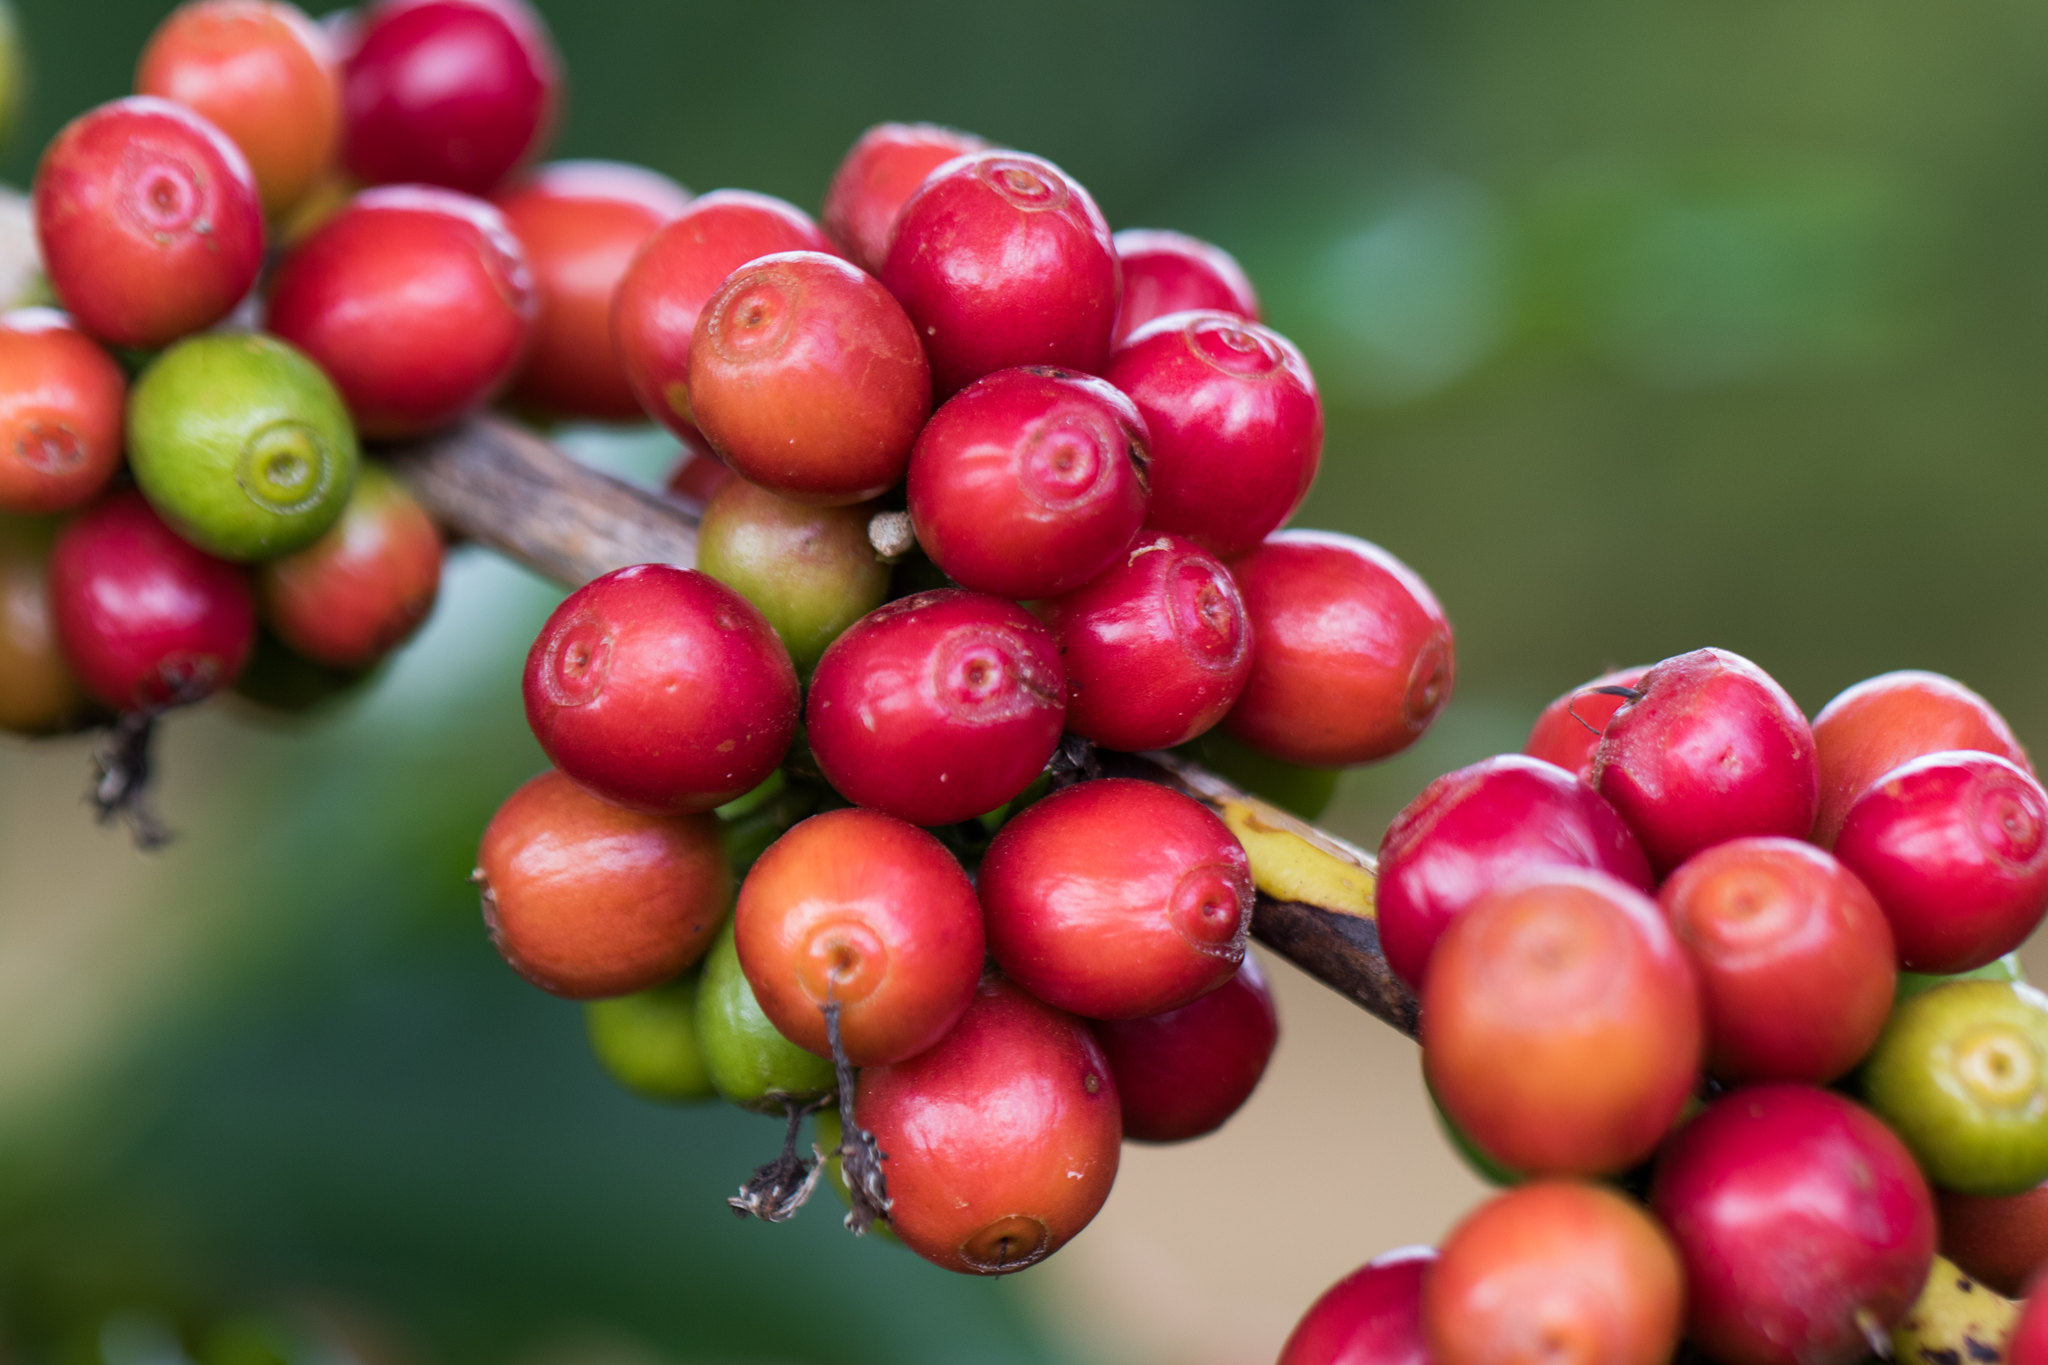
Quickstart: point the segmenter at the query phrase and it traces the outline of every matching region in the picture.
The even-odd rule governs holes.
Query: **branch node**
[[[866,1234],[878,1218],[885,1221],[892,1205],[882,1167],[887,1158],[871,1132],[860,1127],[854,1109],[855,1073],[841,1040],[839,1002],[830,1000],[822,1008],[834,1063],[842,1122],[842,1173],[850,1193],[850,1207],[844,1225],[857,1236]]]
[[[88,796],[100,824],[107,825],[119,820],[127,823],[135,846],[145,851],[157,850],[172,841],[173,834],[154,813],[148,796],[152,777],[152,751],[157,715],[152,711],[121,712],[93,752],[94,778]]]
[[[804,1104],[785,1096],[781,1098],[787,1120],[784,1143],[777,1157],[757,1169],[749,1180],[727,1203],[741,1219],[751,1216],[774,1224],[791,1219],[809,1199],[819,1181],[822,1165],[816,1158],[806,1161],[797,1154],[798,1137],[804,1118],[831,1101],[829,1095]]]
[[[917,545],[912,518],[906,510],[885,510],[874,514],[868,525],[868,536],[871,545],[880,559],[887,563],[895,563],[910,553]]]

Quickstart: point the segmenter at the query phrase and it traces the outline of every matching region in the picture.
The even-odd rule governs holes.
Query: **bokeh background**
[[[1647,5],[1638,0],[1167,0],[1009,4],[541,0],[572,74],[557,154],[637,159],[702,189],[744,185],[813,208],[844,146],[877,119],[943,120],[1054,158],[1089,184],[1115,225],[1180,226],[1234,250],[1316,370],[1330,415],[1323,477],[1299,520],[1377,539],[1430,579],[1458,627],[1458,692],[1438,727],[1406,756],[1345,778],[1328,824],[1366,844],[1431,775],[1517,743],[1544,700],[1597,671],[1713,643],[1758,659],[1811,711],[1856,678],[1901,665],[1950,671],[1991,696],[2037,753],[2048,747],[2048,610],[2041,529],[2048,471],[2048,6],[1877,0]],[[1389,1245],[1436,1238],[1479,1193],[1434,1133],[1409,1045],[1280,965],[1285,1039],[1263,1092],[1220,1136],[1181,1150],[1131,1150],[1111,1204],[1089,1233],[1045,1266],[1004,1283],[963,1282],[840,1230],[828,1198],[783,1229],[735,1222],[721,1199],[775,1145],[775,1124],[719,1109],[657,1110],[613,1090],[586,1055],[577,1009],[525,988],[490,953],[463,875],[493,805],[541,761],[519,720],[517,662],[556,594],[515,568],[458,555],[438,618],[372,692],[316,727],[284,728],[217,706],[169,726],[163,801],[183,837],[152,859],[86,818],[84,742],[0,746],[0,1357],[118,1365],[368,1362],[660,1365],[670,1362],[1263,1362],[1323,1285]],[[34,86],[0,181],[25,186],[38,148],[65,118],[121,92],[165,0],[17,0]],[[659,437],[590,431],[573,437],[589,458],[650,477],[670,455]]]

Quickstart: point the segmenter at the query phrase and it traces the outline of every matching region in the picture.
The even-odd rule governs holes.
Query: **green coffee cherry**
[[[189,541],[225,559],[251,560],[273,557],[306,546],[339,519],[355,480],[359,448],[345,408],[335,388],[312,362],[281,340],[250,333],[212,333],[181,340],[150,364],[132,391],[128,419],[128,455],[137,481],[151,505]]]
[[[797,1046],[779,1033],[760,1008],[740,966],[733,923],[729,918],[704,961],[697,1001],[697,1034],[709,1076],[719,1095],[738,1106],[756,1112],[782,1115],[784,1098],[806,1101],[829,1093],[837,1082],[832,1063]]]
[[[1184,747],[1183,751],[1245,790],[1279,806],[1302,819],[1313,820],[1320,816],[1333,798],[1340,774],[1339,770],[1306,767],[1271,757],[1218,730],[1209,731]]]
[[[281,642],[268,629],[259,629],[254,651],[233,685],[232,693],[269,717],[288,721],[328,713],[333,708],[366,692],[368,682],[381,673],[381,667],[360,673],[333,669],[302,657]]]
[[[26,69],[18,27],[10,0],[0,0],[0,152],[5,150],[17,129],[26,94]]]
[[[788,649],[799,673],[808,673],[828,645],[850,625],[884,602],[891,570],[877,556],[866,534],[872,507],[808,507],[787,500],[735,478],[720,488],[705,508],[699,530],[697,567],[740,593],[762,612]]]
[[[694,973],[671,983],[632,995],[590,1002],[585,1008],[587,1032],[595,1055],[608,1074],[623,1087],[643,1097],[665,1102],[685,1102],[712,1098],[715,1094],[698,1034],[697,1005],[701,979]]]
[[[1984,980],[2004,982],[2022,982],[2024,978],[2018,954],[2014,952],[1973,970],[1952,975],[1933,975],[1902,971],[1898,973],[1895,988],[1895,1006],[1905,1000],[1952,981],[1969,980]]]

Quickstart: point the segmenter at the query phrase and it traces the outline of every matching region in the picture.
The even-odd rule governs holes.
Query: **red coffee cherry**
[[[1152,498],[1146,525],[1187,536],[1227,559],[1252,549],[1293,514],[1319,470],[1324,418],[1313,378],[1299,351],[1284,336],[1243,318],[1215,311],[1171,314],[1138,330],[1117,348],[1102,376],[1133,399],[1151,432]]]
[[[0,731],[25,735],[61,734],[87,723],[94,709],[65,659],[56,636],[48,587],[48,560],[54,528],[41,521],[0,519]]]
[[[909,465],[908,503],[920,545],[950,578],[967,588],[1022,600],[1046,597],[1076,589],[1105,570],[1128,550],[1145,514],[1147,456],[1145,425],[1130,400],[1103,381],[1055,369],[1010,369],[980,378],[945,403],[919,435]]]
[[[1278,1365],[1431,1365],[1422,1327],[1422,1286],[1438,1255],[1433,1248],[1412,1245],[1387,1252],[1343,1278],[1319,1296],[1296,1325],[1282,1349]]]
[[[735,269],[763,256],[792,251],[831,251],[831,243],[804,212],[778,198],[729,188],[702,195],[647,239],[614,292],[611,327],[630,385],[643,410],[688,442],[697,439],[688,390],[689,354],[699,313]]]
[[[1148,534],[1088,584],[1042,605],[1042,615],[1058,638],[1068,686],[1066,728],[1108,749],[1130,752],[1170,748],[1202,735],[1218,723],[1242,692],[1252,668],[1253,638],[1246,609],[1234,579],[1212,555],[1181,537]]]
[[[370,184],[406,182],[441,186],[477,195],[487,194],[518,166],[538,153],[553,132],[561,78],[558,60],[543,20],[522,0],[382,0],[366,10],[344,72],[345,160],[351,176]]]
[[[842,809],[810,817],[776,841],[756,862],[740,890],[735,925],[740,962],[763,1011],[785,1037],[816,1054],[830,1056],[824,1006],[838,1003],[842,1046],[855,1066],[881,1066],[923,1053],[941,1040],[968,1009],[985,962],[982,918],[972,885],[953,855],[930,834],[880,812]],[[862,1124],[872,1125],[875,1117],[860,1110]]]
[[[475,877],[481,889],[484,917],[494,945],[519,975],[546,991],[575,1000],[636,993],[673,979],[702,959],[724,919],[733,888],[715,817],[702,814],[656,815],[621,809],[583,791],[559,772],[548,771],[526,782],[502,805],[484,831]]]
[[[1678,1247],[1687,1274],[1690,1340],[1714,1359],[1732,1365],[1849,1365],[1868,1356],[1870,1335],[1897,1326],[1922,1290],[1934,1252],[1935,1220],[1928,1188],[1905,1145],[1871,1114],[1836,1094],[1804,1086],[1776,1084],[1739,1089],[1719,1099],[1674,1135],[1657,1159],[1649,1201]]]
[[[888,1224],[908,1247],[939,1266],[962,1273],[993,1275],[1018,1271],[1051,1255],[1087,1225],[1107,1198],[1119,1162],[1119,1095],[1105,1059],[1085,1024],[1032,998],[1016,985],[994,977],[981,983],[967,1012],[938,1045],[903,1062],[862,1071],[855,1111],[884,1154],[883,1171],[892,1204]]]
[[[1610,687],[1637,689],[1650,666],[1644,665],[1622,669],[1599,676],[1557,697],[1539,714],[1522,752],[1566,769],[1589,781],[1592,759],[1606,725],[1625,700],[1624,695],[1603,693],[1595,690]]]
[[[1975,750],[1998,755],[2031,774],[2032,764],[2003,717],[1973,690],[1941,674],[1908,670],[1879,675],[1851,686],[1825,705],[1812,722],[1819,774],[1819,807],[1812,838],[1824,847],[1831,847],[1852,803],[1879,780],[1906,761],[1932,753],[1953,750]]]
[[[2048,1365],[2048,1306],[2043,1306],[2048,1299],[2038,1293],[2032,1293],[2022,1305],[2006,1346],[2006,1358],[2014,1365]]]
[[[1243,959],[1254,899],[1248,860],[1238,840],[1214,813],[1190,798],[1149,782],[1111,778],[1080,783],[1030,805],[1003,827],[989,848],[978,879],[992,956],[1011,978],[1048,1004],[1091,1018],[1136,1018],[1176,1009],[1228,981]]]
[[[1940,1253],[1998,1293],[2011,1297],[2024,1296],[2036,1275],[2048,1264],[2048,1184],[2020,1194],[1986,1197],[1936,1190]]]
[[[416,434],[449,424],[488,402],[508,382],[532,341],[538,302],[525,252],[499,212],[486,203],[451,192],[408,185],[366,190],[286,256],[277,270],[269,302],[267,329],[303,350],[334,380],[364,436],[395,437]]]
[[[538,295],[538,318],[532,347],[512,386],[515,403],[546,413],[611,421],[637,421],[642,415],[611,332],[611,306],[618,284],[646,239],[691,203],[688,191],[665,175],[636,166],[606,161],[566,161],[545,165],[499,192],[493,201],[526,251]]]
[[[1644,674],[1638,699],[1624,702],[1608,723],[1594,759],[1592,782],[1628,821],[1660,875],[1700,850],[1737,837],[1771,835],[1802,837],[1812,828],[1818,788],[1813,736],[1802,713],[1782,687],[1751,661],[1721,649],[1703,649],[1664,660]]]
[[[1281,532],[1230,565],[1251,621],[1254,645],[1251,675],[1222,727],[1248,744],[1287,761],[1316,767],[1365,763],[1399,752],[1424,733],[1452,692],[1455,671],[1452,627],[1427,585],[1403,563],[1376,545],[1334,532]]]
[[[1603,872],[1647,894],[1656,888],[1647,860],[1625,822],[1599,795],[1557,766],[1520,755],[1501,755],[1436,778],[1390,825],[1380,845],[1375,915],[1388,964],[1402,981],[1419,990],[1438,939],[1457,915],[1508,876],[1534,867],[1578,867]]]
[[[1658,892],[1661,902],[1700,979],[1708,1029],[1708,1068],[1725,1083],[1777,1080],[1824,1084],[1845,1074],[1872,1048],[1892,1006],[1896,974],[1892,934],[1876,901],[1856,877],[1825,852],[1799,841],[1780,838],[1744,838],[1703,851],[1679,867]]]
[[[57,311],[33,307],[0,314],[0,511],[37,514],[67,510],[93,500],[121,465],[127,381],[115,361]]]
[[[688,396],[697,428],[741,476],[784,497],[811,504],[842,505],[874,498],[903,479],[913,443],[931,410],[930,373],[915,331],[901,307],[877,281],[836,256],[798,251],[762,257],[734,271],[698,315],[688,359]]]
[[[1246,952],[1240,969],[1220,986],[1182,1007],[1149,1017],[1098,1021],[1093,1027],[1118,1085],[1125,1138],[1148,1142],[1179,1142],[1214,1132],[1244,1105],[1261,1079],[1277,1042],[1279,1029],[1274,1001],[1254,956]]]
[[[152,711],[197,701],[234,682],[254,646],[256,612],[243,570],[192,547],[170,530],[135,490],[122,490],[79,513],[59,536],[50,555],[49,588],[52,618],[65,656],[87,690],[101,703],[119,710]]]
[[[883,123],[869,128],[851,147],[834,174],[824,197],[821,218],[824,229],[855,264],[872,274],[878,274],[885,260],[898,212],[930,172],[956,156],[984,150],[987,144],[977,136],[937,125]]]
[[[276,0],[187,0],[161,22],[145,46],[136,72],[136,93],[161,97],[191,109],[223,132],[248,158],[264,211],[275,217],[297,204],[331,165],[340,135],[340,76],[327,34],[296,6]]]
[[[921,593],[886,604],[856,623],[826,649],[812,677],[806,712],[808,739],[821,772],[845,798],[920,825],[941,825],[987,813],[1016,797],[1036,778],[1059,744],[1065,686],[1055,642],[1042,625],[1014,603],[968,591],[947,589]]]
[[[79,327],[110,344],[151,350],[220,321],[249,293],[262,262],[265,234],[255,182],[244,155],[216,128],[183,106],[144,95],[100,105],[66,125],[46,148],[35,177],[33,204],[40,254],[52,288]]]
[[[1916,757],[1885,775],[1850,806],[1835,842],[1835,855],[1870,888],[1890,924],[1902,969],[1948,975],[1984,966],[2020,946],[2048,910],[2048,795],[2031,775],[2005,759],[1984,752],[1952,751]]]
[[[1123,274],[1123,295],[1113,339],[1118,346],[1135,330],[1161,316],[1191,310],[1218,311],[1257,321],[1261,314],[1258,298],[1248,277],[1234,257],[1220,247],[1179,232],[1156,229],[1124,229],[1112,237]]]
[[[1106,221],[1085,189],[1050,162],[1013,152],[991,151],[957,159],[929,176],[903,206],[879,276],[915,322],[930,357],[935,389],[942,398],[995,370],[1024,366],[1055,366],[1097,375],[1103,372],[1120,295],[1120,274]]]
[[[753,789],[777,767],[793,738],[798,711],[798,682],[786,651],[766,621],[740,594],[697,571],[650,563],[608,573],[572,593],[548,619],[527,658],[523,693],[529,726],[552,762],[573,780],[614,803],[654,812],[708,810]]]

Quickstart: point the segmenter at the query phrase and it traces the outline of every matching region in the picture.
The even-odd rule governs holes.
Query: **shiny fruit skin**
[[[1203,311],[1169,314],[1136,331],[1115,350],[1102,377],[1130,396],[1144,417],[1151,437],[1151,499],[1147,527],[1184,535],[1227,559],[1250,551],[1293,514],[1318,473],[1323,439],[1323,413],[1313,377],[1298,348],[1274,331],[1226,312]]]
[[[158,512],[186,539],[220,557],[242,561],[271,558],[310,545],[339,520],[359,472],[357,439],[340,395],[319,368],[297,349],[275,338],[254,333],[217,332],[185,339],[158,355],[136,382],[127,413],[127,449],[136,482]]]
[[[1718,845],[1687,859],[1659,889],[1659,899],[1699,976],[1708,1025],[1708,1070],[1725,1084],[1771,1080],[1825,1084],[1845,1074],[1870,1050],[1891,1011],[1895,978],[1893,937],[1880,907],[1860,881],[1829,854],[1799,840],[1754,836]]]
[[[1594,759],[1592,783],[1630,823],[1660,876],[1702,849],[1737,837],[1771,835],[1800,838],[1811,829],[1818,794],[1813,738],[1803,714],[1782,687],[1749,660],[1722,649],[1702,649],[1661,661],[1643,676],[1640,699],[1623,703],[1608,723]]]
[[[2004,1353],[2004,1358],[2012,1365],[2048,1365],[2048,1296],[2034,1291],[2022,1305]]]
[[[1057,636],[1067,681],[1066,729],[1111,750],[1130,752],[1169,748],[1201,736],[1218,724],[1242,692],[1252,668],[1253,640],[1247,611],[1234,578],[1216,558],[1190,541],[1170,535],[1146,535],[1085,585],[1041,605],[1041,616]]]
[[[697,567],[736,590],[762,612],[784,644],[800,674],[808,674],[828,646],[856,621],[882,604],[887,595],[891,568],[877,556],[867,534],[871,507],[805,507],[736,477],[724,479],[705,505],[699,525]]]
[[[256,626],[252,595],[243,570],[191,546],[168,527],[136,491],[124,489],[78,513],[57,538],[48,567],[52,616],[63,653],[82,684],[97,701],[118,710],[155,710],[196,701],[233,682],[252,652]]]
[[[516,972],[541,989],[573,1000],[628,995],[671,980],[701,960],[730,904],[732,883],[715,818],[705,814],[655,815],[623,809],[591,795],[559,772],[548,771],[526,782],[505,801],[485,829],[476,863],[485,919],[493,943]]]
[[[218,129],[183,106],[149,96],[132,96],[99,106],[65,125],[45,150],[34,181],[33,204],[39,247],[51,287],[78,326],[108,344],[150,350],[216,323],[230,313],[255,283],[264,253],[264,228],[255,183],[246,158]]]
[[[749,191],[722,189],[701,196],[648,237],[614,291],[611,319],[612,334],[631,388],[644,412],[688,441],[695,437],[688,385],[689,356],[698,316],[734,270],[762,256],[793,251],[831,252],[831,243],[804,212],[783,200]]]
[[[889,1225],[906,1245],[929,1261],[960,1273],[1005,1275],[1051,1255],[1091,1220],[1108,1195],[1118,1164],[1121,1130],[1118,1092],[1106,1061],[1086,1024],[1033,998],[1015,984],[994,976],[980,984],[959,1023],[936,1046],[907,1060],[861,1072],[855,1112],[884,1153],[883,1172],[892,1202]]]
[[[1161,316],[1192,310],[1223,312],[1257,322],[1262,314],[1255,290],[1239,263],[1224,249],[1183,233],[1157,229],[1125,229],[1114,234],[1113,241],[1123,273],[1123,294],[1113,340],[1119,346],[1133,331]]]
[[[1985,1197],[1938,1190],[1936,1197],[1940,1228],[1940,1252],[1998,1293],[2011,1297],[2021,1297],[2048,1260],[2048,1183],[2014,1195]]]
[[[1106,221],[1086,190],[1047,160],[1002,150],[962,155],[931,173],[902,207],[879,276],[914,321],[930,358],[935,391],[941,398],[994,371],[1021,366],[1053,366],[1101,375],[1120,298],[1120,271]]]
[[[1534,1175],[1595,1175],[1623,1170],[1652,1153],[1680,1114],[1696,1081],[1705,1042],[1696,975],[1656,905],[1640,892],[1596,871],[1551,867],[1511,878],[1469,905],[1440,937],[1422,993],[1423,1062],[1429,1086],[1448,1114],[1482,1149],[1509,1168]]]
[[[1537,1181],[1497,1195],[1461,1222],[1444,1241],[1438,1260],[1423,1281],[1422,1320],[1433,1365],[1662,1365],[1676,1352],[1681,1332],[1686,1282],[1669,1237],[1641,1207],[1610,1188],[1567,1181]]]
[[[340,138],[340,74],[326,33],[294,5],[276,0],[186,0],[160,23],[143,50],[136,73],[136,93],[157,96],[189,108],[221,130],[247,157],[265,213],[275,218],[299,203],[332,163]]]
[[[741,966],[736,947],[734,920],[726,921],[704,961],[697,1001],[697,1029],[710,1081],[723,1099],[750,1112],[783,1115],[785,1099],[804,1103],[831,1092],[837,1083],[833,1062],[793,1044],[778,1031],[761,1008]]]
[[[1891,921],[1901,967],[1921,973],[1954,974],[1980,967],[2021,946],[2048,909],[2048,795],[2029,773],[1999,756],[1975,751],[1951,751],[1917,757],[1886,774],[1851,805],[1835,841],[1836,856],[1866,883]]]
[[[1934,1212],[1927,1185],[1903,1144],[1877,1118],[1835,1093],[1798,1085],[1768,1083],[1723,1095],[1677,1133],[1658,1156],[1649,1201],[1677,1245],[1687,1273],[1690,1340],[1714,1359],[1730,1365],[1848,1365],[1869,1355],[1869,1332],[1887,1330],[1903,1317],[1919,1295],[1935,1250]]]
[[[1316,1299],[1296,1325],[1281,1350],[1278,1365],[1431,1365],[1422,1327],[1422,1291],[1427,1274],[1438,1257],[1433,1247],[1413,1246],[1386,1252],[1335,1283]]]
[[[701,572],[648,563],[606,574],[572,593],[548,619],[529,654],[523,682],[528,724],[551,761],[571,778],[609,801],[647,811],[706,811],[753,789],[779,765],[795,733],[799,696],[794,668],[767,621],[739,594]]]
[[[1452,693],[1455,679],[1454,635],[1449,621],[1425,582],[1386,550],[1354,537],[1317,531],[1280,532],[1229,565],[1247,607],[1254,643],[1251,673],[1238,700],[1221,724],[1226,731],[1256,748],[1293,763],[1330,767],[1368,762],[1398,753],[1423,734]]]
[[[69,510],[92,500],[103,490],[121,463],[127,383],[120,368],[104,350],[53,309],[32,308],[0,313],[0,510],[17,514],[38,514]]]
[[[917,334],[901,307],[876,280],[832,254],[796,251],[759,258],[734,271],[698,314],[689,353],[687,386],[693,422],[741,477],[797,502],[842,506],[874,498],[900,482],[931,407],[930,372]]]
[[[540,151],[553,131],[561,81],[558,59],[542,19],[522,0],[381,0],[365,10],[343,74],[344,160],[353,177],[368,184],[404,182],[439,186],[478,195],[489,193],[513,170]]]
[[[392,438],[422,433],[452,423],[492,399],[512,377],[533,337],[539,297],[522,247],[498,211],[481,201],[448,191],[410,185],[367,190],[283,258],[272,284],[267,327],[304,351],[332,377],[365,437]]]
[[[1885,775],[1905,762],[1930,753],[1954,750],[1974,750],[1996,754],[2032,774],[2031,762],[2003,717],[1982,697],[1956,680],[1931,672],[1904,670],[1871,677],[1844,690],[1821,709],[1812,722],[1819,770],[1820,799],[1812,838],[1823,847],[1831,847],[1853,802]]]
[[[683,211],[690,202],[689,192],[670,178],[638,166],[602,161],[564,161],[542,166],[499,191],[492,200],[525,250],[538,293],[538,317],[533,342],[509,393],[515,405],[541,413],[616,422],[638,421],[642,416],[611,331],[611,307],[616,288],[642,245],[661,225]]]
[[[255,580],[265,625],[295,652],[330,669],[357,671],[369,668],[413,635],[431,612],[439,590],[444,552],[439,530],[418,502],[380,466],[365,465],[339,521],[310,546],[262,565]]]
[[[1060,742],[1065,684],[1054,639],[1028,612],[1008,601],[962,590],[939,589],[892,601],[852,626],[827,649],[813,674],[805,716],[809,741],[823,776],[847,799],[921,825],[935,826],[980,816],[1014,798],[1038,775]]]
[[[60,734],[78,727],[90,716],[91,704],[59,647],[48,592],[48,561],[55,525],[0,516],[0,731],[24,735]]]
[[[978,379],[945,402],[918,436],[909,464],[908,502],[919,544],[949,577],[965,588],[1018,599],[1047,598],[1079,588],[1107,569],[1131,547],[1147,508],[1147,437],[1143,420],[1128,398],[1101,380],[1059,369],[1005,369]]]
[[[1247,952],[1239,969],[1219,987],[1177,1009],[1144,1018],[1096,1021],[1094,1030],[1116,1081],[1121,1103],[1123,1131],[1127,1140],[1161,1143],[1185,1141],[1217,1130],[1245,1104],[1263,1075],[1280,1035],[1276,1008],[1256,958]]]
[[[1622,696],[1598,694],[1594,689],[1609,687],[1637,688],[1650,667],[1642,664],[1601,675],[1556,698],[1539,714],[1522,751],[1589,779],[1592,761],[1605,726],[1625,700]]]
[[[985,936],[973,886],[951,852],[925,831],[878,812],[846,808],[811,817],[794,827],[763,854],[742,884],[735,921],[739,959],[762,1010],[785,1037],[819,1056],[831,1055],[823,1006],[838,1001],[841,1038],[847,1057],[857,1066],[881,1066],[915,1056],[939,1042],[969,1008],[984,964]]]
[[[1434,779],[1391,823],[1381,843],[1375,901],[1380,938],[1389,966],[1410,988],[1420,989],[1438,938],[1457,915],[1504,878],[1531,867],[1579,867],[1605,873],[1647,894],[1656,888],[1648,863],[1629,828],[1605,801],[1565,770],[1540,760],[1512,754],[1497,756]]]
[[[1005,824],[988,849],[978,881],[992,957],[1011,979],[1054,1007],[1090,1018],[1134,1019],[1177,1009],[1227,982],[1243,959],[1254,899],[1249,863],[1241,845],[1222,820],[1201,803],[1164,787],[1126,777],[1075,783],[1032,804]]]
[[[674,1104],[712,1098],[715,1093],[706,1065],[696,1022],[700,977],[694,973],[635,994],[590,1002],[585,1007],[586,1030],[594,1055],[608,1075],[622,1087],[643,1098]]]
[[[987,143],[977,136],[937,125],[885,123],[868,128],[849,150],[834,173],[823,200],[820,220],[825,231],[852,262],[871,274],[879,274],[888,251],[898,213],[932,170],[960,155],[985,150]]]

